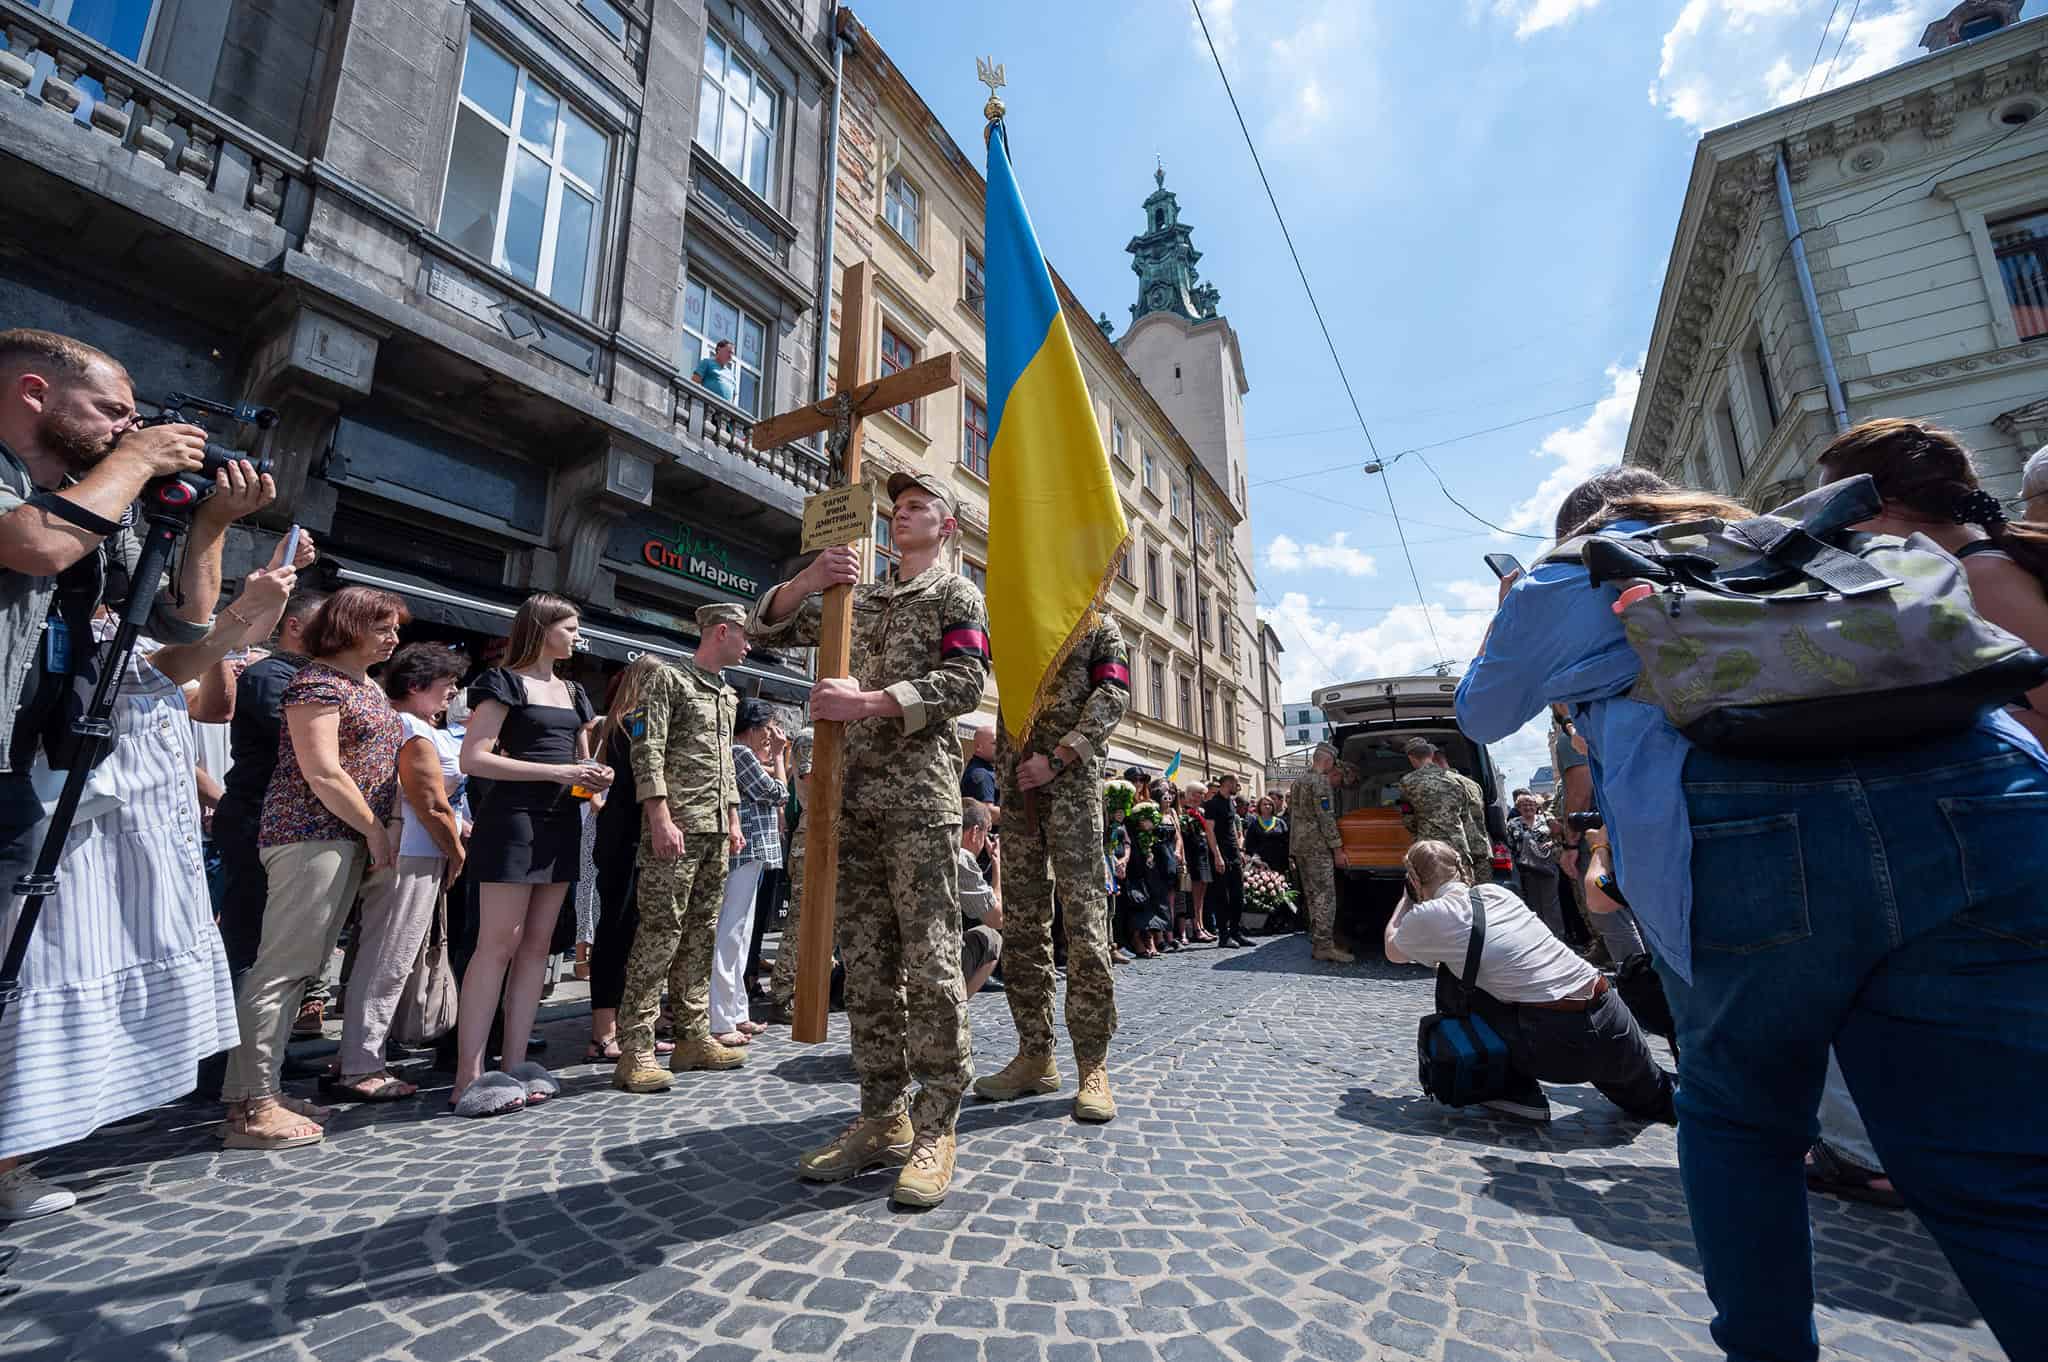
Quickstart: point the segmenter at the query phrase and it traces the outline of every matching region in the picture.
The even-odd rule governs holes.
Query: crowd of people
[[[816,645],[828,592],[852,589],[852,675],[815,684],[809,718],[842,725],[834,943],[859,1085],[859,1114],[794,1170],[817,1182],[893,1167],[899,1204],[935,1206],[952,1186],[959,1106],[1060,1090],[1052,1016],[1063,970],[1079,1122],[1114,1120],[1115,964],[1249,942],[1247,913],[1309,932],[1315,959],[1351,962],[1335,931],[1335,876],[1348,862],[1334,794],[1357,776],[1324,745],[1294,785],[1249,799],[1235,776],[1184,784],[1134,768],[1105,781],[1108,738],[1129,705],[1128,653],[1114,619],[1095,620],[1046,682],[1025,744],[1003,722],[957,737],[987,690],[991,642],[980,592],[940,563],[955,508],[941,480],[900,473],[888,485],[898,566],[867,582],[856,549],[829,549],[753,603],[703,606],[691,657],[638,657],[594,697],[564,671],[580,640],[577,604],[545,593],[525,601],[493,666],[428,639],[403,644],[405,601],[362,585],[322,594],[299,581],[318,549],[295,533],[221,605],[223,537],[275,495],[269,477],[236,460],[219,469],[124,679],[106,759],[95,768],[0,1035],[0,1219],[62,1211],[72,1194],[33,1176],[24,1158],[192,1093],[220,1101],[227,1147],[277,1151],[321,1143],[333,1109],[285,1091],[286,1052],[347,929],[341,1036],[323,1099],[389,1103],[419,1092],[390,1065],[401,1044],[437,1043],[454,1114],[504,1118],[561,1094],[532,1042],[553,959],[586,940],[591,1061],[632,1097],[744,1065],[755,1036],[792,1016],[815,738],[723,680],[754,644]],[[1378,944],[1389,962],[1437,966],[1504,1043],[1510,1078],[1494,1110],[1546,1121],[1545,1083],[1591,1083],[1634,1119],[1677,1124],[1683,1178],[1722,1346],[1735,1356],[1813,1356],[1807,1183],[1916,1210],[2013,1356],[2039,1353],[2038,1284],[2048,1277],[2048,1124],[2031,1118],[2048,1060],[2047,660],[2022,694],[1993,694],[1947,727],[1928,725],[1925,696],[1875,689],[1859,736],[1818,753],[1786,739],[1740,750],[1688,737],[1647,690],[1627,612],[1651,593],[1602,580],[1564,551],[1503,581],[1500,610],[1456,694],[1463,735],[1492,742],[1550,714],[1556,799],[1518,789],[1497,850],[1479,788],[1425,738],[1407,743],[1405,888]],[[0,331],[0,701],[0,876],[9,884],[33,862],[66,761],[58,734],[93,680],[141,559],[128,510],[149,484],[203,467],[204,431],[140,425],[120,363],[65,336]],[[1912,559],[1908,576],[1968,583],[1942,598],[1942,629],[2048,652],[2048,519],[2009,518],[1951,435],[1889,419],[1852,428],[1822,452],[1818,475],[1874,495],[1855,527]],[[1749,508],[1624,467],[1575,488],[1556,516],[1560,546],[1753,516]],[[1002,1069],[974,1076],[965,1001],[1000,981],[1020,1044]],[[761,936],[786,893],[790,914],[766,982]],[[1879,601],[1853,627],[1879,648],[1897,633]],[[2048,496],[2048,458],[2035,456],[2022,497]],[[1673,1040],[1675,1075],[1653,1057],[1644,1024]],[[226,723],[225,759],[202,739]]]

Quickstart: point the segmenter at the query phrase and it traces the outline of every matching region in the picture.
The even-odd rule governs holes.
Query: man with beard
[[[206,432],[189,424],[139,428],[132,383],[122,364],[97,349],[56,333],[17,328],[0,332],[0,717],[0,894],[6,893],[37,852],[32,838],[43,813],[30,776],[37,743],[57,718],[74,677],[89,668],[93,652],[91,622],[96,606],[144,587],[129,581],[142,553],[140,539],[123,520],[147,483],[161,476],[197,470],[202,464]],[[222,545],[227,527],[240,513],[274,495],[270,479],[239,462],[216,479],[221,495],[204,502],[193,515],[175,597],[165,589],[147,632],[165,644],[195,643],[207,635],[220,589]]]

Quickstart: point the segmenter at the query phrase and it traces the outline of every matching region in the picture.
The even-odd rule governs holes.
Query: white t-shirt
[[[436,728],[428,721],[411,714],[400,714],[406,730],[404,742],[409,742],[415,738],[424,738],[433,744],[438,756],[445,785],[452,790],[461,782],[459,763],[462,739],[447,730]],[[440,857],[442,853],[402,792],[398,802],[402,810],[402,828],[398,856]]]
[[[1471,936],[1472,912],[1469,893],[1482,897],[1488,922],[1476,980],[1477,988],[1503,1002],[1550,1002],[1584,994],[1598,976],[1597,969],[1569,949],[1513,892],[1493,884],[1470,889],[1454,882],[1437,898],[1411,906],[1393,935],[1394,946],[1411,960],[1428,965],[1444,965],[1461,976]]]

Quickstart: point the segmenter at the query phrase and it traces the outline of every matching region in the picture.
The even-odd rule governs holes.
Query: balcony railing
[[[806,492],[821,491],[830,484],[830,462],[821,452],[802,445],[787,445],[757,452],[750,442],[754,419],[741,409],[716,397],[700,384],[682,379],[675,386],[676,427],[686,438],[702,447],[724,450],[762,468]]]
[[[282,216],[288,181],[305,176],[306,160],[147,70],[19,0],[0,0],[0,28],[5,31],[6,47],[0,50],[0,99],[13,95],[40,102],[55,114],[76,120],[89,99],[83,124],[168,170],[238,201],[238,206],[276,223]],[[79,87],[88,79],[100,88],[98,97]]]

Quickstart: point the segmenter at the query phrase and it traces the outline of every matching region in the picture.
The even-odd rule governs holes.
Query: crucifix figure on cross
[[[836,392],[822,401],[766,419],[753,427],[752,442],[756,449],[769,449],[827,432],[836,486],[809,499],[803,551],[809,553],[862,541],[872,536],[873,507],[863,488],[860,426],[867,415],[900,406],[959,385],[958,354],[945,353],[867,382],[860,382],[869,291],[869,267],[865,261],[850,265],[843,274]],[[794,931],[785,931],[783,951],[795,947],[798,968],[792,1036],[810,1044],[825,1039],[838,881],[841,790],[844,766],[845,722],[815,719],[809,805],[802,812],[804,846],[798,902],[793,899]],[[848,677],[852,642],[852,586],[840,583],[823,592],[817,673],[819,680]]]

